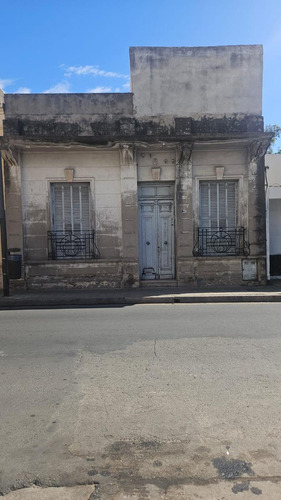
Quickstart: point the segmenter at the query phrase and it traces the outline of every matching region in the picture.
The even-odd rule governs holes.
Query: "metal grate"
[[[193,256],[213,256],[222,255],[231,256],[244,255],[246,256],[250,254],[250,247],[248,243],[245,239],[245,234],[246,230],[243,226],[238,228],[230,229],[219,228],[218,230],[214,230],[207,228],[197,228],[197,240],[193,250]]]
[[[80,231],[74,232],[70,231],[48,231],[48,257],[50,260],[69,259],[96,259],[100,258],[100,253],[94,241],[95,231]]]

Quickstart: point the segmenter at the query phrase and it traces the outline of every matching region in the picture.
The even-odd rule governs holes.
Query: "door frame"
[[[138,182],[138,214],[139,252],[139,275],[141,281],[147,281],[148,279],[152,279],[156,281],[170,280],[174,280],[176,275],[176,257],[175,253],[176,245],[176,239],[175,216],[176,212],[175,201],[175,182],[173,181],[155,182],[151,182]],[[161,279],[159,275],[157,275],[154,277],[143,279],[143,275],[140,268],[141,246],[140,226],[141,222],[140,207],[140,203],[145,201],[150,202],[160,201],[167,202],[172,201],[173,205],[173,209],[172,220],[173,218],[172,226],[173,228],[171,236],[172,255],[171,257],[172,277],[165,278],[163,274]],[[155,194],[145,194],[141,193],[141,188],[151,188],[155,190]],[[161,188],[162,192],[166,188],[166,192],[161,193],[161,192],[157,193],[157,188]],[[158,240],[158,228],[157,226],[156,235]],[[155,258],[158,260],[157,249]],[[158,219],[156,224],[158,225]]]

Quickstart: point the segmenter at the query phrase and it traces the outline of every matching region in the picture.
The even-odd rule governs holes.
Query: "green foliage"
[[[275,145],[278,138],[280,137],[281,133],[281,127],[275,124],[273,125],[266,125],[265,128],[265,132],[269,132],[274,134],[269,147],[267,153],[271,154],[274,153],[281,154],[281,149],[280,147],[278,151],[274,151],[274,145]]]

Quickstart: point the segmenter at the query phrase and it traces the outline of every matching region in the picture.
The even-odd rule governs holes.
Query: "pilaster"
[[[121,187],[122,232],[122,237],[123,245],[122,249],[123,275],[122,285],[125,287],[131,286],[135,287],[139,286],[138,246],[138,207],[137,184],[137,168],[133,146],[128,144],[121,144],[120,149]]]

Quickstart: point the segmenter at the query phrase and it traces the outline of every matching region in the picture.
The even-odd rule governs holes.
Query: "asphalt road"
[[[210,494],[201,496],[201,490],[224,486],[235,496],[235,487],[252,495],[263,495],[269,484],[279,484],[281,477],[281,309],[279,304],[211,304],[177,305],[140,305],[124,307],[84,309],[0,311],[0,451],[0,493],[32,484],[61,486],[96,482],[100,484],[95,498],[116,498],[121,490],[127,498],[162,498],[175,488],[193,488],[197,498],[211,498]]]

